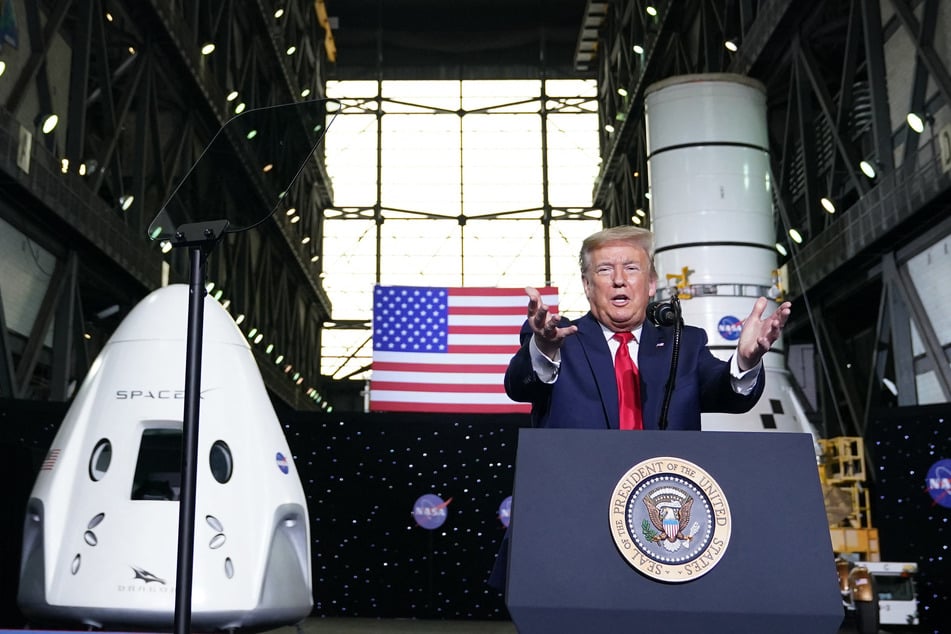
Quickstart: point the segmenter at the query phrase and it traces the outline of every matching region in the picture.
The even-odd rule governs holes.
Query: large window
[[[322,374],[336,378],[368,378],[371,358],[372,287],[376,284],[398,285],[514,287],[552,285],[559,287],[561,313],[574,317],[588,310],[579,279],[577,256],[582,238],[601,228],[601,211],[590,207],[599,162],[595,83],[590,81],[339,82],[328,84],[328,95],[344,104],[326,139],[327,167],[333,182],[334,207],[326,210],[322,253],[324,286],[332,302],[335,322],[323,331]]]

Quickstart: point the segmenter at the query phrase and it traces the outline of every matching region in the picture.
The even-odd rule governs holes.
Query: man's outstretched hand
[[[791,312],[791,302],[784,302],[764,320],[763,315],[769,302],[765,297],[760,297],[756,302],[750,315],[744,320],[737,349],[737,358],[739,369],[744,372],[758,365],[763,356],[780,336]]]
[[[558,327],[560,316],[556,313],[550,312],[548,306],[544,303],[538,290],[532,287],[526,287],[525,291],[529,298],[527,313],[528,322],[534,334],[534,339],[539,350],[549,358],[553,358],[555,354],[560,348],[565,338],[577,333],[577,326]]]

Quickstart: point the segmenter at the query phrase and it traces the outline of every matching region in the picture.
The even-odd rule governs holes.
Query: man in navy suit
[[[646,308],[656,289],[657,276],[653,266],[653,237],[648,230],[627,226],[606,229],[587,237],[582,246],[580,260],[583,286],[591,311],[572,323],[550,312],[535,289],[528,288],[528,318],[522,330],[522,346],[510,362],[505,377],[505,391],[514,401],[531,402],[533,422],[537,427],[618,429],[619,425],[618,391],[613,359],[620,344],[612,338],[616,332],[631,332],[634,336],[628,347],[638,369],[643,429],[657,429],[671,364],[673,328],[660,328],[646,320]],[[706,333],[700,328],[685,326],[682,336],[675,387],[667,418],[669,429],[700,430],[700,412],[742,413],[751,410],[763,392],[765,379],[760,360],[778,338],[791,310],[788,301],[764,319],[767,298],[759,298],[744,323],[736,352],[729,362],[720,360],[707,349]]]
[[[658,429],[670,366],[673,328],[659,328],[646,320],[646,308],[656,289],[657,274],[653,266],[653,236],[648,230],[627,226],[604,229],[584,240],[580,255],[582,281],[591,311],[572,323],[550,312],[535,288],[528,288],[528,318],[522,330],[522,346],[509,363],[504,381],[507,395],[515,401],[532,403],[532,420],[536,427],[618,429],[620,417],[614,359],[620,344],[613,339],[614,333],[633,332],[633,340],[627,344],[638,369],[643,429]],[[701,430],[700,415],[703,411],[741,413],[750,410],[764,391],[765,379],[760,360],[780,335],[790,313],[790,303],[783,303],[767,318],[762,317],[769,300],[760,297],[743,325],[736,352],[729,362],[718,359],[708,350],[705,331],[685,325],[682,335],[676,381],[667,418],[668,429]],[[504,590],[509,538],[507,530],[488,582],[491,587]]]

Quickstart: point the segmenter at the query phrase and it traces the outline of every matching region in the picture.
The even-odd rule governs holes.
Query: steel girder
[[[61,262],[78,262],[37,318],[37,332],[55,316],[75,323],[74,328],[57,327],[57,340],[74,349],[72,354],[58,349],[36,352],[32,337],[3,346],[19,387],[10,386],[12,395],[65,399],[65,386],[82,379],[90,362],[127,309],[162,282],[163,261],[168,265],[170,282],[186,280],[188,263],[175,251],[165,254],[144,235],[149,222],[222,124],[232,116],[238,102],[253,108],[323,97],[325,36],[312,5],[261,0],[122,0],[50,0],[26,3],[18,25],[29,54],[21,65],[8,64],[5,79],[14,78],[0,110],[0,183],[4,193],[3,215],[19,230],[45,243]],[[331,189],[319,155],[302,174],[292,193],[301,221],[293,224],[280,214],[249,234],[229,235],[212,254],[208,278],[226,293],[232,314],[244,313],[286,359],[276,374],[275,356],[256,349],[269,387],[292,405],[305,407],[313,402],[303,392],[319,385],[320,325],[330,313],[330,303],[320,284],[318,253],[322,231],[322,210],[331,204]],[[250,187],[251,198],[230,191],[249,192],[249,174],[229,173],[205,189],[217,188],[226,207],[261,204],[267,197]],[[61,123],[52,134],[42,135],[34,128],[41,114],[59,113]],[[23,146],[22,129],[35,133],[28,171],[16,163]],[[92,323],[87,317],[114,303],[121,307],[115,318]],[[214,53],[203,56],[199,49],[204,42],[214,42]],[[299,386],[287,376],[298,371],[305,379]],[[132,195],[133,204],[123,211],[118,203]]]

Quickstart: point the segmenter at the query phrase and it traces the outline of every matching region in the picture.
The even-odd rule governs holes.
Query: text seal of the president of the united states
[[[621,477],[614,489],[609,510],[611,532],[620,554],[638,571],[654,579],[678,583],[698,578],[713,569],[723,558],[730,540],[732,519],[727,498],[717,481],[698,465],[678,457],[654,457],[636,464]]]

